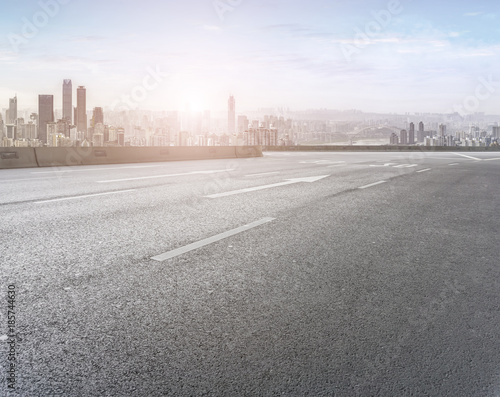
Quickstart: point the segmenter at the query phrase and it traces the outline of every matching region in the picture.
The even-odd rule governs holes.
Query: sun
[[[183,96],[183,104],[185,105],[185,109],[194,112],[199,112],[203,111],[207,109],[206,104],[206,98],[204,94],[199,92],[185,92]]]

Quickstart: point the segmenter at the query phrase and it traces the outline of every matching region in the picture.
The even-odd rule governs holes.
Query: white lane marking
[[[431,168],[426,168],[428,169],[425,169],[417,171],[417,173],[421,173],[426,172],[431,170]]]
[[[386,163],[382,165],[377,164],[379,165],[370,165],[370,167],[387,167],[395,165],[397,163]]]
[[[301,161],[298,163],[303,164],[317,164],[321,165],[326,164],[336,164],[345,163],[345,161],[340,161],[322,160],[308,160],[304,161]]]
[[[137,190],[135,189],[128,189],[130,190],[126,190],[110,192],[94,194],[85,195],[70,197],[55,199],[46,200],[40,201],[35,202],[35,204],[39,204],[52,202],[56,202],[70,200],[99,196],[116,194],[130,192]]]
[[[416,164],[401,164],[393,167],[394,168],[407,168],[419,166]]]
[[[489,161],[500,160],[500,158],[492,158],[488,159],[484,159],[483,161]]]
[[[33,174],[40,174],[61,173],[83,172],[98,171],[116,170],[127,169],[149,168],[151,168],[164,166],[162,165],[148,165],[144,166],[130,166],[118,167],[100,168],[82,169],[68,170],[64,170],[46,171],[30,172]]]
[[[245,177],[258,176],[270,175],[275,174],[279,174],[279,172],[268,172],[266,173],[261,173],[245,175]]]
[[[161,262],[166,260],[183,254],[210,244],[235,235],[246,231],[264,224],[275,220],[275,218],[268,217],[234,229],[230,230],[208,238],[190,244],[164,253],[153,257],[150,259]]]
[[[323,175],[325,176],[309,177],[301,178],[289,179],[284,182],[254,187],[242,189],[221,193],[209,195],[203,197],[210,198],[217,198],[229,196],[234,195],[266,189],[283,186],[297,183],[304,182],[312,183],[327,177],[331,175]]]
[[[41,180],[56,179],[60,179],[57,177],[41,177],[39,178],[30,178],[14,179],[0,180],[0,182],[11,182],[24,181]]]
[[[460,163],[452,163],[447,165],[451,166],[460,165],[458,164]]]
[[[225,170],[202,171],[197,171],[185,173],[173,174],[157,175],[140,177],[128,178],[119,179],[111,180],[107,180],[97,181],[97,183],[108,183],[139,180],[153,179],[170,177],[183,176],[201,174],[207,174],[218,173],[232,171],[235,169],[227,169]]]
[[[378,181],[380,182],[376,182],[368,185],[366,185],[358,188],[360,189],[364,189],[368,188],[381,184],[386,183],[386,181]]]
[[[453,154],[467,158],[472,159],[478,161],[482,161],[482,159],[475,157],[459,153],[453,152]]]

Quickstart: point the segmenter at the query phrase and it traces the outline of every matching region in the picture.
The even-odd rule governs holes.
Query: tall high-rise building
[[[408,142],[411,146],[412,145],[415,143],[415,126],[413,122],[411,122],[409,127]]]
[[[399,144],[399,138],[397,134],[396,133],[392,133],[390,137],[390,143],[391,145],[395,145]]]
[[[425,123],[421,122],[420,121],[417,136],[417,141],[421,143],[425,141],[426,133],[425,135],[424,124]]]
[[[86,134],[87,132],[87,125],[86,102],[86,90],[84,86],[79,86],[77,89],[77,120],[75,120],[76,127],[78,132],[82,132]]]
[[[500,138],[500,127],[498,126],[493,126],[492,133],[492,137],[495,138]]]
[[[439,136],[444,137],[446,134],[446,125],[442,124],[440,124],[439,127]]]
[[[53,95],[39,95],[38,108],[38,139],[47,145],[47,124],[53,122],[54,120],[53,99]]]
[[[70,124],[72,124],[72,111],[73,107],[72,102],[72,81],[66,78],[63,82],[63,119],[64,119]]]
[[[246,115],[239,115],[238,118],[238,132],[239,134],[243,134],[247,129],[248,131],[249,121]]]
[[[15,124],[17,119],[17,96],[13,97],[15,98],[10,98],[9,101],[9,108],[7,112],[7,117],[6,124]]]
[[[404,145],[408,144],[408,136],[407,131],[403,129],[400,133],[400,142],[403,146]]]
[[[3,121],[1,113],[0,114],[0,140],[3,139],[4,135],[4,121]]]
[[[236,130],[236,126],[235,107],[235,101],[234,96],[230,95],[228,102],[228,134],[234,134]]]
[[[94,128],[96,125],[97,124],[104,124],[103,108],[101,107],[95,107],[93,110],[93,114],[91,126]]]

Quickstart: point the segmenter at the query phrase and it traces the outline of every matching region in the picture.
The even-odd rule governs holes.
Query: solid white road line
[[[428,169],[424,169],[417,171],[417,173],[421,173],[426,172],[431,170],[431,168],[426,168]]]
[[[386,183],[386,181],[381,181],[374,183],[360,187],[358,188],[360,189],[364,189],[375,186],[381,184]]]
[[[265,173],[261,173],[245,175],[245,177],[260,176],[276,174],[279,174],[279,172],[269,172]]]
[[[202,247],[221,240],[235,235],[246,231],[264,224],[275,220],[275,218],[268,217],[252,223],[239,227],[205,239],[196,242],[153,257],[150,259],[161,262],[188,252]]]
[[[14,179],[0,180],[0,184],[2,182],[11,182],[24,181],[41,180],[56,179],[60,179],[57,177],[42,177],[38,178],[34,177],[36,178],[30,178]]]
[[[126,190],[110,192],[94,194],[85,195],[70,197],[55,199],[46,200],[40,201],[35,202],[35,204],[39,204],[52,202],[56,202],[70,200],[99,196],[116,194],[130,192],[137,190],[135,189],[128,189],[130,190]]]
[[[453,152],[453,154],[467,158],[479,161],[482,161],[482,159],[475,157],[459,153]]]
[[[500,158],[491,158],[487,159],[482,160],[484,161],[489,161],[500,160]]]
[[[90,168],[82,169],[64,170],[46,171],[30,172],[33,174],[39,174],[62,173],[82,172],[99,171],[115,170],[128,169],[149,168],[160,167],[165,165],[146,165],[144,166],[128,166],[120,167],[98,168]]]
[[[162,178],[170,177],[183,176],[201,174],[209,174],[233,171],[233,169],[229,169],[225,170],[202,171],[196,171],[192,172],[175,174],[157,175],[140,177],[128,178],[119,179],[113,180],[107,180],[97,181],[97,183],[105,183],[120,182],[127,181],[142,180]]]
[[[302,182],[306,182],[310,183],[315,182],[321,179],[328,177],[330,175],[323,175],[325,176],[310,177],[290,179],[283,182],[272,184],[242,189],[221,193],[209,195],[203,197],[210,198],[217,198],[229,196],[266,189],[283,186]]]

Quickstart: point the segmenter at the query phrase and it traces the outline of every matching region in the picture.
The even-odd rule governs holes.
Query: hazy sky
[[[36,106],[38,94],[55,94],[56,108],[61,108],[61,85],[64,78],[72,78],[74,90],[78,84],[87,87],[88,108],[122,106],[122,96],[131,96],[128,106],[161,110],[183,109],[188,101],[194,109],[226,109],[228,94],[235,94],[238,111],[263,107],[287,106],[294,110],[312,108],[355,109],[384,112],[452,112],[456,106],[467,104],[462,112],[480,111],[500,113],[500,63],[500,4],[498,0],[482,1],[393,0],[389,1],[201,0],[100,0],[2,0],[0,12],[0,108],[8,107],[8,98],[17,93],[20,108]],[[162,74],[155,77],[151,70],[159,70]]]

